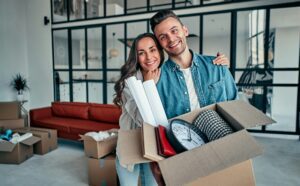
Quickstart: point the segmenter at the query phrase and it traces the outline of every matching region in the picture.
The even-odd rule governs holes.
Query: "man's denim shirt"
[[[195,88],[196,93],[201,107],[215,103],[229,100],[233,100],[237,98],[237,89],[233,78],[227,67],[222,66],[214,65],[212,61],[215,57],[209,56],[204,56],[194,53],[191,51],[193,56],[191,68],[192,76]],[[169,59],[161,66],[161,75],[159,80],[157,84],[157,88],[164,108],[168,119],[185,113],[190,112],[190,104],[188,91],[182,71],[180,71],[180,67],[176,63]]]

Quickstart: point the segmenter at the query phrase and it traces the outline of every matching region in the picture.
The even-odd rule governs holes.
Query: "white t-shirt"
[[[184,69],[180,69],[183,73],[187,87],[188,91],[187,93],[184,93],[189,95],[190,107],[191,111],[196,110],[194,109],[200,108],[200,106],[197,95],[195,89],[193,81],[191,72],[191,68],[188,68]]]

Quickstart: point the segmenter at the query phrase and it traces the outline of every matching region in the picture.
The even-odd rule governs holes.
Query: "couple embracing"
[[[192,111],[197,108],[203,107],[210,104],[223,101],[232,100],[237,99],[237,89],[234,80],[227,67],[223,66],[229,64],[227,57],[223,55],[217,54],[217,57],[201,55],[190,50],[187,43],[188,29],[172,11],[168,10],[162,10],[155,14],[150,20],[151,28],[154,34],[147,33],[139,35],[134,41],[130,50],[129,56],[126,62],[121,69],[121,76],[115,85],[116,94],[114,99],[114,103],[122,108],[122,114],[119,121],[120,128],[127,130],[133,129],[141,127],[143,120],[125,82],[128,77],[135,76],[139,79],[144,81],[152,79],[155,81],[160,97],[168,119]],[[146,186],[162,184],[158,174],[157,167],[152,166],[152,171],[149,163],[145,163],[132,165],[121,165],[119,161],[118,152],[117,153],[116,166],[121,186],[129,186],[138,185],[138,178],[141,177],[141,184]],[[164,63],[164,50],[168,54],[168,58]]]

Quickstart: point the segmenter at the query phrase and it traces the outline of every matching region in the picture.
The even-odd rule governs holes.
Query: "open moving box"
[[[27,133],[27,132],[31,133],[35,136],[40,138],[42,140],[34,145],[34,153],[36,154],[43,155],[57,148],[57,131],[54,129],[50,129],[31,127],[23,127],[25,128],[20,128],[13,130],[16,132]]]
[[[198,115],[201,111],[209,109],[217,111],[219,115],[231,125],[235,132],[217,140],[208,143],[200,147],[176,155],[166,159],[157,154],[156,141],[154,127],[148,124],[144,123],[142,129],[138,129],[129,131],[121,130],[119,132],[117,150],[119,154],[120,164],[126,164],[143,163],[153,161],[157,161],[161,170],[166,185],[181,185],[193,182],[199,180],[198,185],[202,185],[201,178],[206,180],[207,183],[212,183],[217,181],[220,185],[231,185],[231,183],[223,183],[219,173],[231,176],[228,180],[234,179],[237,183],[236,185],[255,185],[251,164],[248,160],[262,154],[263,152],[262,148],[245,129],[247,128],[269,124],[275,122],[254,107],[242,101],[236,100],[214,104],[177,117],[187,121],[191,123]],[[238,163],[242,166],[241,170],[233,169]],[[241,175],[245,177],[245,173],[249,179],[240,179]]]
[[[78,135],[82,138],[79,140],[83,140],[84,142],[84,147],[85,155],[88,157],[94,158],[98,159],[107,155],[114,151],[115,151],[117,144],[118,134],[118,129],[111,129],[103,132],[115,133],[116,134],[100,141],[96,141],[93,137],[84,135]]]
[[[19,164],[33,156],[33,144],[34,144],[40,141],[40,138],[33,136],[30,137],[16,144],[6,141],[0,141],[0,163],[6,163],[11,164],[9,163],[15,164]]]

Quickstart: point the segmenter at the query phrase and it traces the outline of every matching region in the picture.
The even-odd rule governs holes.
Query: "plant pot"
[[[17,101],[21,101],[20,102],[24,100],[24,95],[22,94],[17,94]]]

